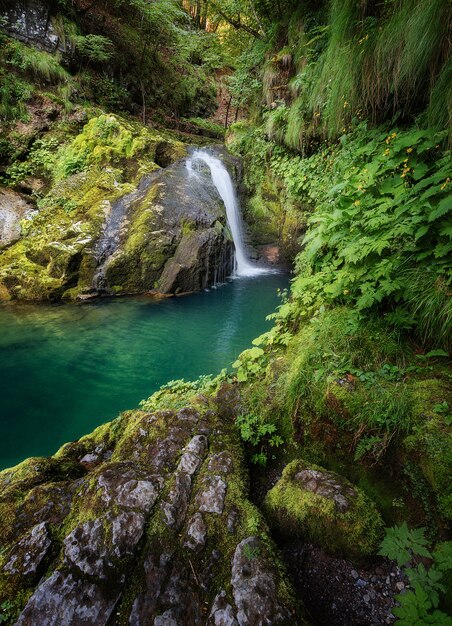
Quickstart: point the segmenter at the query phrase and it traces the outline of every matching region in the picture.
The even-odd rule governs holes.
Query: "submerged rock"
[[[264,503],[264,508],[276,530],[287,538],[300,537],[313,541],[333,554],[341,553],[353,558],[361,558],[369,555],[376,551],[383,534],[383,521],[374,503],[357,487],[341,476],[317,466],[308,464],[301,460],[297,460],[288,464],[284,470],[281,478],[267,494]]]
[[[204,404],[175,411],[129,412],[77,442],[65,445],[52,459],[32,459],[0,474],[0,533],[6,546],[0,557],[0,601],[15,601],[18,611],[15,624],[23,626],[130,624],[136,626],[155,624],[256,626],[305,623],[295,612],[296,604],[260,512],[247,500],[247,486],[241,446],[231,419],[225,419]]]

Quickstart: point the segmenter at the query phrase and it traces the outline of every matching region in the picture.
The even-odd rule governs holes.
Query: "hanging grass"
[[[10,41],[8,44],[8,58],[7,63],[28,75],[35,78],[44,80],[49,83],[55,84],[64,83],[68,81],[70,77],[69,73],[61,66],[61,56],[58,54],[52,54],[29,47],[16,41]]]
[[[308,32],[300,14],[293,17],[288,30],[297,72],[290,85],[295,98],[291,105],[285,144],[292,149],[302,150],[307,137],[319,134],[328,138],[334,138],[348,131],[353,121],[367,118],[376,124],[395,117],[411,122],[424,111],[430,124],[439,130],[450,127],[452,104],[452,71],[450,57],[451,42],[448,35],[452,23],[450,3],[446,0],[404,0],[381,4],[351,0],[332,0],[326,26],[316,23]]]

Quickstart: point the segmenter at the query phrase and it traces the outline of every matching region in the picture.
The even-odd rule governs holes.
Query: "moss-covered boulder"
[[[295,460],[286,466],[281,478],[267,494],[264,503],[264,508],[276,530],[286,537],[302,537],[319,545],[334,554],[340,554],[353,558],[367,557],[376,551],[383,534],[383,523],[380,515],[373,502],[359,489],[343,477],[318,466]]]
[[[261,513],[247,500],[247,478],[240,444],[232,421],[233,406],[224,418],[224,393],[218,401],[204,396],[182,410],[130,411],[78,441],[64,446],[50,459],[31,459],[0,474],[0,534],[3,543],[0,558],[0,606],[5,601],[11,623],[47,626],[59,624],[123,624],[222,625],[304,624]]]
[[[187,147],[168,133],[154,130],[114,115],[101,114],[90,118],[81,128],[74,126],[73,135],[65,136],[59,129],[51,130],[46,138],[32,141],[24,160],[6,170],[12,185],[21,186],[30,175],[41,178],[38,207],[29,220],[14,223],[14,237],[19,240],[0,252],[0,299],[43,300],[72,299],[104,293],[111,294],[142,293],[157,289],[167,294],[200,290],[214,283],[216,274],[229,273],[232,267],[232,242],[226,223],[225,209],[207,171],[201,171],[191,177],[185,162]],[[3,212],[0,203],[0,229]],[[8,220],[13,213],[8,209]]]

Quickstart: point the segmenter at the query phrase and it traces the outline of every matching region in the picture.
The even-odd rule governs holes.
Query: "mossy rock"
[[[227,420],[220,410],[226,399],[235,405],[235,397],[228,386],[217,401],[211,396],[186,404],[181,410],[130,411],[76,442],[64,445],[51,459],[32,459],[0,474],[0,534],[5,542],[0,557],[0,602],[13,602],[17,625],[87,623],[107,626],[114,609],[117,626],[136,623],[206,624],[220,623],[223,615],[229,615],[233,623],[260,624],[264,614],[272,624],[286,626],[305,623],[263,517],[259,510],[247,499],[247,477],[242,446],[230,415]]]
[[[368,557],[376,551],[383,534],[383,522],[375,505],[362,491],[340,475],[330,472],[319,466],[306,463],[302,460],[295,460],[287,465],[280,480],[267,494],[264,503],[264,510],[277,532],[285,537],[300,537],[316,543],[331,553],[357,559]]]

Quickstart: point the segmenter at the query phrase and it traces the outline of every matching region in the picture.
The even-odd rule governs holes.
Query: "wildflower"
[[[361,201],[360,200],[356,200],[354,203],[355,206],[357,206],[361,204]]]
[[[344,295],[348,295],[350,293],[349,290],[345,289],[343,292]]]
[[[346,108],[348,106],[348,102],[346,101],[344,101],[343,108]]]
[[[386,148],[384,154],[386,156],[388,156],[390,153],[390,149],[388,148]]]
[[[408,148],[407,148],[406,152],[409,153],[411,153],[413,150],[414,149],[410,147]]]
[[[447,187],[450,182],[450,178],[448,177],[441,187],[440,189],[443,190]]]

